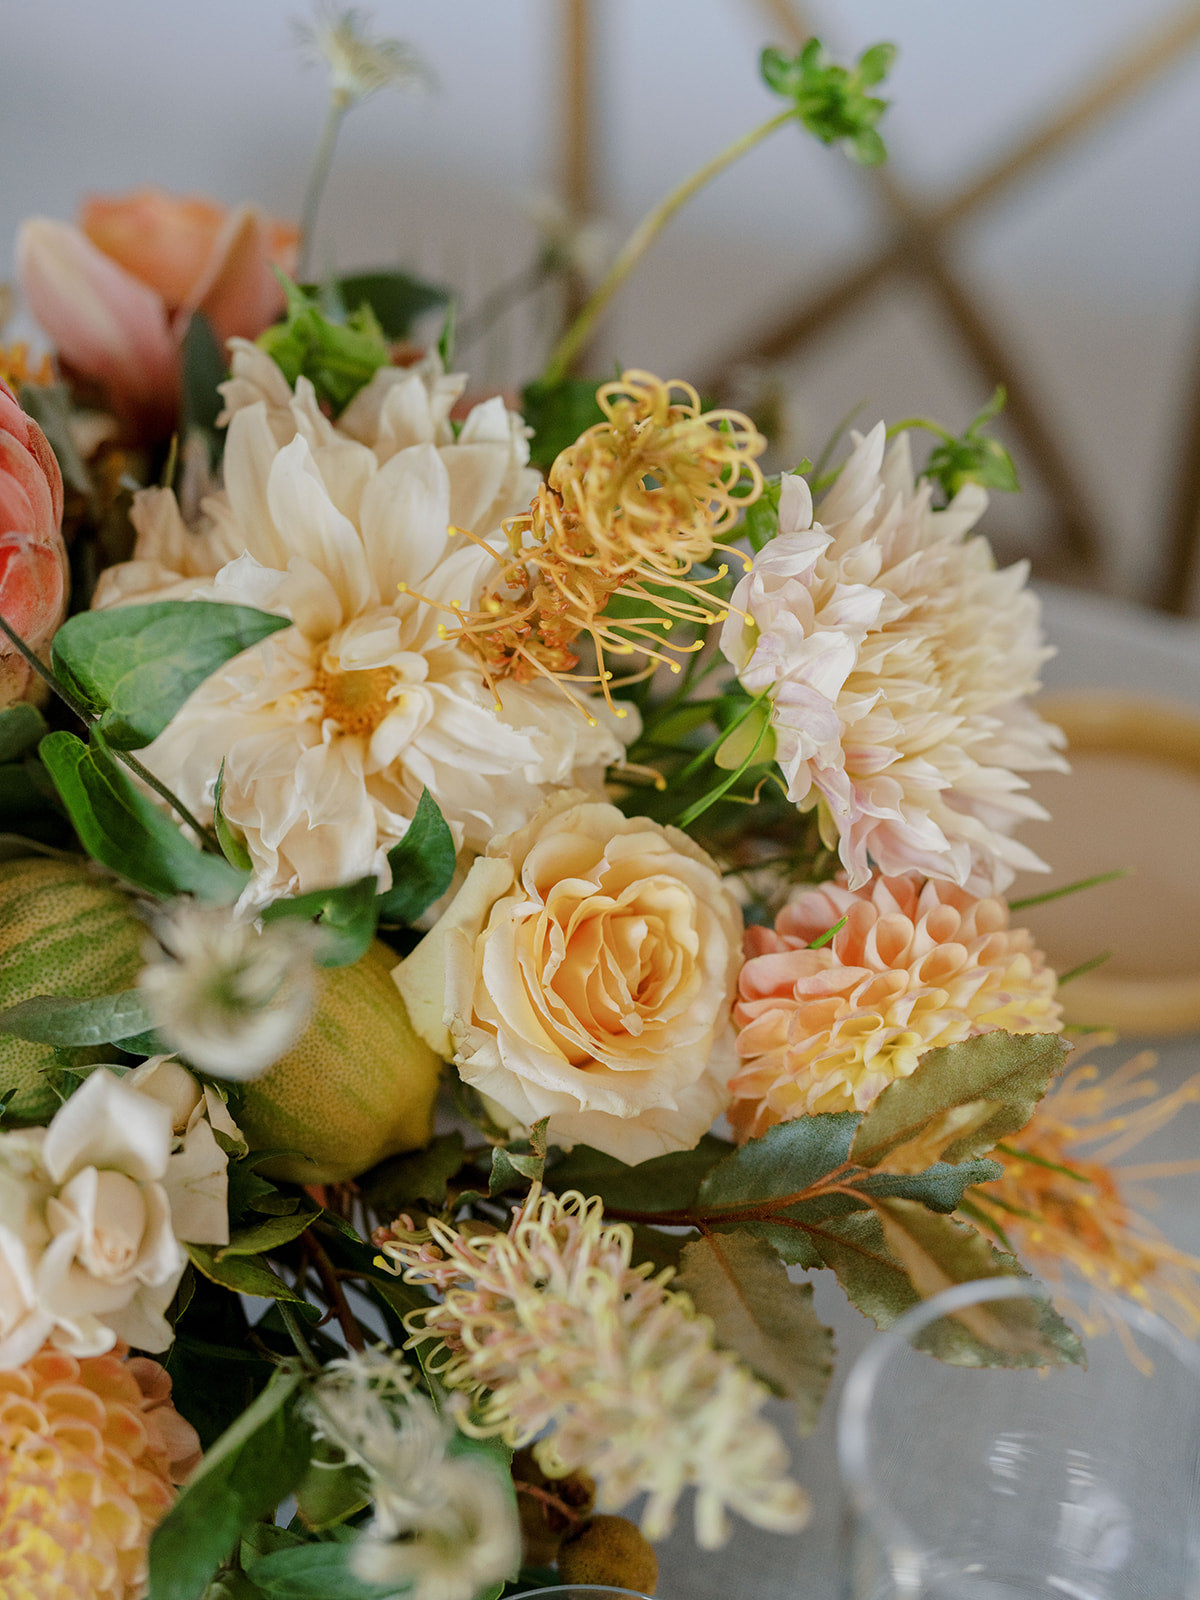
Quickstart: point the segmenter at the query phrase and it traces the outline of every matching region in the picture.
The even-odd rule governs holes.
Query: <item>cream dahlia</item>
[[[734,1013],[741,1066],[729,1084],[734,1098],[727,1116],[741,1138],[757,1137],[773,1124],[812,1113],[864,1110],[891,1081],[911,1075],[924,1052],[996,1029],[1018,1034],[1061,1031],[1055,976],[1026,930],[1008,927],[1009,911],[1000,898],[975,899],[953,886],[911,875],[876,879],[856,892],[835,881],[798,893],[780,913],[774,928],[750,927]],[[825,945],[811,947],[844,917],[845,924]]]
[[[227,600],[286,615],[295,624],[243,653],[206,680],[144,755],[146,762],[202,819],[212,815],[215,784],[223,762],[222,811],[248,848],[255,876],[249,898],[258,901],[371,875],[388,886],[387,851],[402,837],[427,786],[461,843],[476,850],[527,821],[549,788],[576,781],[596,782],[624,748],[614,729],[637,734],[634,715],[619,723],[598,701],[587,717],[571,712],[550,682],[504,683],[498,706],[471,654],[448,637],[441,606],[474,604],[497,558],[456,531],[499,539],[502,519],[526,508],[535,485],[522,421],[497,398],[476,406],[455,433],[448,416],[464,380],[444,375],[434,357],[411,369],[383,368],[334,425],[322,414],[307,379],[292,390],[269,356],[236,340],[232,379],[224,387],[229,422],[224,491],[205,500],[202,528],[189,531],[170,492],[149,491],[136,499],[136,558],[103,574],[96,604],[185,597]]]
[[[858,442],[814,520],[811,496],[803,478],[784,475],[779,506],[779,531],[736,587],[721,646],[751,693],[770,693],[777,760],[787,780],[789,798],[806,811],[816,804],[854,888],[867,883],[873,866],[887,875],[913,870],[985,894],[1006,887],[1017,870],[1044,867],[1037,856],[1010,836],[1019,822],[1046,814],[1026,793],[1021,771],[1063,769],[1060,734],[1024,704],[1049,653],[1040,637],[1038,600],[1025,589],[1027,563],[997,572],[988,542],[969,533],[987,504],[984,490],[968,484],[943,511],[932,509],[930,484],[914,481],[907,436],[901,434],[887,447],[882,423]]]
[[[123,1359],[121,1352],[81,1359],[46,1348],[19,1368],[0,1373],[0,1592],[9,1600],[136,1600],[144,1594],[149,1536],[176,1497],[174,1489],[199,1458],[198,1436],[170,1403],[170,1379],[158,1364],[145,1358]]]

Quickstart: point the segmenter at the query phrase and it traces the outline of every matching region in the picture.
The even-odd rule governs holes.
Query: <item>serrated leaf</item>
[[[0,763],[14,761],[37,743],[47,730],[47,724],[38,709],[27,702],[20,702],[0,710]]]
[[[412,923],[450,887],[455,867],[455,851],[453,837],[436,803],[426,787],[422,794],[413,818],[405,835],[387,854],[392,874],[392,887],[378,897],[378,915],[384,920]]]
[[[649,1212],[683,1211],[695,1201],[705,1176],[732,1148],[729,1142],[711,1134],[703,1136],[692,1150],[675,1152],[631,1166],[606,1154],[581,1145],[551,1167],[548,1182],[557,1193],[573,1188],[588,1197],[598,1196],[608,1208]]]
[[[113,748],[138,749],[157,737],[196,688],[229,659],[292,623],[288,619],[243,606],[200,600],[158,602],[81,613],[69,619],[53,638],[52,662],[94,711],[101,713],[100,730]]]
[[[165,814],[138,792],[98,736],[89,747],[69,732],[56,730],[41,740],[39,753],[85,849],[96,860],[121,877],[163,899],[186,893],[225,904],[235,900],[246,879],[218,855],[206,854],[192,844]]]
[[[851,1143],[861,1120],[857,1113],[829,1113],[803,1117],[775,1125],[759,1138],[746,1142],[711,1170],[701,1186],[699,1199],[705,1209],[748,1205],[767,1200],[778,1200],[802,1191],[849,1159]]]
[[[792,1283],[782,1262],[767,1241],[739,1231],[709,1236],[689,1243],[682,1252],[682,1266],[674,1286],[688,1293],[698,1309],[713,1320],[718,1344],[738,1355],[763,1382],[793,1403],[799,1432],[806,1435],[815,1424],[833,1369],[833,1334],[818,1321],[812,1307],[812,1285]]]
[[[132,989],[94,999],[52,996],[34,996],[0,1012],[0,1033],[61,1048],[124,1042],[151,1028],[154,1021],[142,991]]]
[[[900,1174],[877,1172],[864,1179],[855,1180],[853,1187],[860,1192],[881,1198],[888,1197],[915,1201],[938,1213],[951,1213],[961,1205],[965,1189],[975,1184],[993,1181],[1003,1175],[1003,1168],[999,1163],[982,1159],[958,1164],[937,1163],[919,1174]]]
[[[907,1146],[920,1152],[919,1166],[923,1169],[939,1160],[954,1164],[984,1155],[1001,1139],[1027,1125],[1050,1080],[1061,1067],[1069,1046],[1056,1034],[1014,1035],[996,1031],[925,1053],[911,1076],[891,1083],[865,1113],[852,1146],[852,1160],[871,1169],[886,1161],[894,1168]]]
[[[849,1300],[881,1329],[886,1329],[905,1311],[918,1302],[920,1298],[902,1266],[889,1250],[878,1215],[868,1210],[824,1221],[809,1230],[809,1238],[825,1265],[833,1271]]]
[[[819,1268],[825,1265],[821,1255],[814,1247],[804,1227],[790,1226],[782,1219],[742,1221],[725,1227],[717,1225],[715,1230],[723,1235],[732,1228],[766,1242],[783,1263],[809,1270]]]
[[[240,1294],[298,1304],[306,1304],[303,1297],[288,1285],[261,1258],[234,1256],[224,1261],[212,1247],[185,1242],[185,1248],[194,1266],[210,1281]]]
[[[916,1342],[940,1359],[961,1365],[1024,1367],[1083,1361],[1083,1350],[1077,1338],[1056,1314],[1023,1298],[964,1309],[932,1325]],[[887,1246],[923,1300],[955,1284],[1002,1276],[1024,1276],[1015,1260],[1001,1252],[969,1225],[936,1214],[916,1202],[897,1199],[878,1202],[879,1219]],[[1029,1279],[1032,1294],[1038,1287]]]
[[[264,924],[290,919],[316,923],[321,936],[316,953],[317,963],[328,968],[352,965],[364,955],[374,940],[377,920],[376,880],[372,875],[345,885],[315,890],[296,897],[274,900],[261,913]]]
[[[208,1453],[152,1536],[149,1554],[150,1586],[148,1600],[195,1600],[233,1548],[243,1530],[275,1508],[299,1482],[308,1464],[311,1437],[298,1408],[301,1379],[297,1373],[275,1372],[265,1389]]]

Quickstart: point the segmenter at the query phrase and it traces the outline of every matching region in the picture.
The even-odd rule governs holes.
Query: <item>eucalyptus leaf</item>
[[[277,1371],[255,1401],[213,1446],[152,1536],[149,1555],[150,1600],[195,1600],[231,1551],[244,1529],[271,1511],[294,1489],[307,1469],[310,1453],[310,1434],[299,1409],[301,1382],[299,1374]]]
[[[205,900],[231,903],[243,888],[246,878],[221,857],[203,852],[189,842],[177,826],[151,802],[139,793],[101,739],[94,736],[90,747],[65,730],[48,733],[39,746],[40,755],[83,845],[92,857],[121,877],[163,899],[191,893]]]
[[[100,730],[111,747],[137,750],[150,743],[161,733],[192,693],[224,663],[277,631],[291,627],[289,619],[242,606],[197,600],[163,601],[81,613],[69,619],[53,638],[52,664],[100,718]]]
[[[377,919],[376,880],[372,875],[345,885],[316,890],[296,897],[275,900],[263,909],[262,918],[266,924],[291,919],[315,922],[322,936],[315,955],[319,964],[328,967],[349,966],[360,960],[374,941]]]
[[[772,1126],[765,1134],[738,1147],[708,1174],[700,1188],[700,1200],[705,1210],[775,1201],[807,1189],[820,1178],[849,1160],[851,1143],[860,1121],[858,1113],[828,1113],[802,1117]]]
[[[939,1160],[954,1164],[984,1155],[1000,1140],[1026,1126],[1051,1080],[1061,1067],[1069,1048],[1058,1034],[1010,1034],[996,1030],[924,1054],[912,1075],[889,1085],[866,1112],[852,1144],[852,1160],[870,1169],[898,1156],[907,1144],[920,1150],[923,1166]]]
[[[799,1432],[806,1435],[815,1425],[833,1369],[833,1334],[819,1322],[812,1307],[812,1285],[791,1282],[786,1267],[766,1240],[741,1232],[725,1232],[691,1242],[683,1249],[681,1270],[675,1283],[714,1324],[717,1343],[737,1354],[764,1383],[793,1402]]]
[[[411,924],[449,888],[454,872],[456,856],[453,837],[436,802],[426,787],[422,793],[412,820],[403,838],[389,851],[388,860],[392,875],[392,886],[379,897],[378,912],[381,919]]]
[[[153,1019],[142,990],[132,989],[94,999],[46,995],[32,997],[0,1012],[0,1033],[61,1048],[116,1043],[130,1039],[153,1027]]]

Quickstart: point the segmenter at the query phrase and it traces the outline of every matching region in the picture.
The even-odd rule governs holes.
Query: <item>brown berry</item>
[[[560,1549],[558,1561],[559,1575],[565,1583],[611,1585],[627,1588],[645,1595],[653,1595],[658,1575],[658,1565],[654,1550],[635,1525],[624,1518],[610,1515],[599,1515],[592,1518],[579,1533],[568,1539]]]

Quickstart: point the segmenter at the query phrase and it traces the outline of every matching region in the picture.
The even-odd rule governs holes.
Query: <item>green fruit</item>
[[[132,987],[144,962],[142,951],[147,932],[129,897],[100,879],[87,861],[28,857],[0,862],[0,1010],[40,994],[92,999]],[[40,1069],[67,1063],[78,1065],[114,1059],[115,1046],[103,1045],[60,1050],[0,1033],[0,1095],[16,1087],[7,1115],[15,1120],[36,1124],[49,1120],[61,1102],[40,1076]]]
[[[262,1077],[248,1084],[236,1118],[252,1149],[278,1149],[302,1153],[278,1157],[265,1168],[272,1176],[311,1185],[349,1179],[390,1155],[420,1147],[431,1137],[433,1108],[441,1061],[413,1030],[405,1005],[390,975],[397,956],[378,940],[356,965],[326,969],[315,1017],[298,1044]]]

